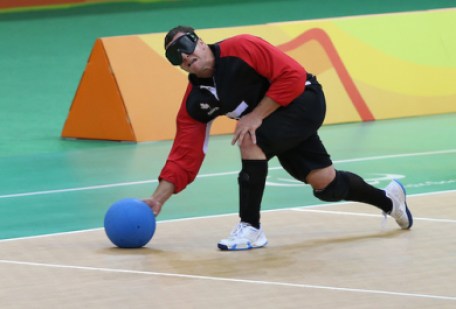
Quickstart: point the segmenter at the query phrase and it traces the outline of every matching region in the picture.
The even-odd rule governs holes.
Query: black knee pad
[[[238,176],[238,183],[245,185],[264,185],[268,170],[267,160],[243,160],[242,163],[243,166]]]
[[[250,180],[250,177],[248,173],[242,170],[241,171],[238,176],[238,183],[241,184],[248,184]]]
[[[314,196],[318,198],[323,201],[332,202],[340,201],[345,199],[348,195],[349,191],[349,183],[343,172],[339,171],[336,171],[336,177],[325,189],[321,190],[314,190],[313,192]]]

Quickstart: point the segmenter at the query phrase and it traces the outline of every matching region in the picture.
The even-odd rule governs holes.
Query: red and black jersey
[[[205,156],[211,123],[217,116],[224,115],[233,118],[238,118],[254,109],[264,96],[268,96],[282,106],[286,106],[304,92],[306,78],[306,71],[299,63],[269,43],[260,38],[249,35],[239,35],[209,46],[215,55],[215,73],[213,78],[199,78],[191,74],[189,76],[189,83],[176,119],[177,125],[177,130],[172,149],[158,179],[167,180],[175,185],[175,193],[179,192],[194,180],[200,168]]]

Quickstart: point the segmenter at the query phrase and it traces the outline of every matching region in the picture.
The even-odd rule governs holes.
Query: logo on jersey
[[[206,110],[210,109],[210,105],[207,103],[200,103],[200,107],[202,110]]]
[[[200,109],[208,113],[206,114],[209,116],[210,116],[220,109],[220,107],[212,107],[210,103],[205,102],[201,102],[200,105]],[[200,89],[204,89],[208,91],[214,96],[217,101],[218,99],[218,97],[217,92],[215,87],[210,86],[200,85]]]
[[[220,107],[215,107],[211,108],[211,105],[207,103],[200,103],[200,108],[205,111],[207,111],[207,114],[210,116],[215,112],[220,109],[218,108]]]

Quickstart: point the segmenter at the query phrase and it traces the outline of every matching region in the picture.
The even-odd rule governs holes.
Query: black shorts
[[[304,182],[310,171],[330,166],[332,163],[331,159],[319,137],[317,132],[324,120],[326,111],[326,106],[324,94],[321,85],[317,82],[315,77],[312,76],[309,80],[311,84],[306,86],[305,91],[300,96],[287,106],[280,108],[266,118],[256,132],[257,140],[257,144],[267,156],[268,160],[277,155],[279,161],[286,171],[295,178]]]

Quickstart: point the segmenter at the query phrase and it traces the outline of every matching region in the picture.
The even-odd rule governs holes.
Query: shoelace
[[[243,231],[246,227],[250,226],[249,224],[241,222],[241,223],[238,224],[236,228],[232,231],[231,236],[237,236],[242,235]]]

